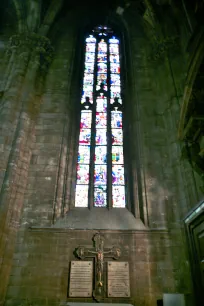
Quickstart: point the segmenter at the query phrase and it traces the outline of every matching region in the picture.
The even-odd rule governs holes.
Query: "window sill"
[[[93,208],[90,210],[87,208],[75,208],[70,210],[66,216],[56,221],[56,223],[52,226],[55,228],[59,228],[82,229],[100,229],[121,230],[147,230],[147,229],[140,219],[136,219],[126,208],[114,208],[110,209],[104,208]]]

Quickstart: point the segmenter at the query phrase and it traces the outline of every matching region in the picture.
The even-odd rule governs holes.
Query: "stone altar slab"
[[[69,297],[90,297],[92,296],[93,284],[93,262],[91,261],[71,261],[70,281],[69,288]]]
[[[129,263],[127,262],[118,262],[108,261],[108,297],[130,297],[130,289],[129,270]]]

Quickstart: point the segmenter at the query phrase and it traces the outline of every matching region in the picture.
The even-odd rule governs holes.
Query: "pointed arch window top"
[[[120,42],[118,38],[112,35],[113,31],[109,28],[105,26],[98,26],[93,30],[94,34],[85,38],[85,55],[84,66],[83,87],[81,101],[82,108],[81,114],[79,140],[76,184],[75,203],[75,207],[125,207],[125,185],[124,168],[123,145],[123,120],[121,90],[120,61]]]

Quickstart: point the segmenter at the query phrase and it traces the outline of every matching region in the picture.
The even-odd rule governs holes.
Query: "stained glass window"
[[[120,41],[117,37],[113,36],[113,31],[106,27],[101,26],[93,29],[93,34],[86,37],[85,42],[84,70],[81,99],[81,111],[78,153],[75,204],[76,207],[113,207],[122,208],[126,206],[125,193],[124,163],[123,148],[123,115],[122,111],[120,63]]]

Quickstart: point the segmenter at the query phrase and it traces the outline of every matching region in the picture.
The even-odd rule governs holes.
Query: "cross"
[[[95,288],[93,292],[93,295],[96,300],[99,301],[101,300],[104,294],[104,279],[103,275],[104,257],[110,257],[114,259],[116,259],[120,258],[121,254],[121,249],[117,247],[108,248],[104,249],[104,236],[99,233],[98,233],[93,236],[94,246],[96,248],[88,249],[83,246],[79,246],[76,250],[76,254],[80,259],[91,258],[95,257],[95,267],[96,265],[95,273],[95,277],[96,281],[95,284]]]

